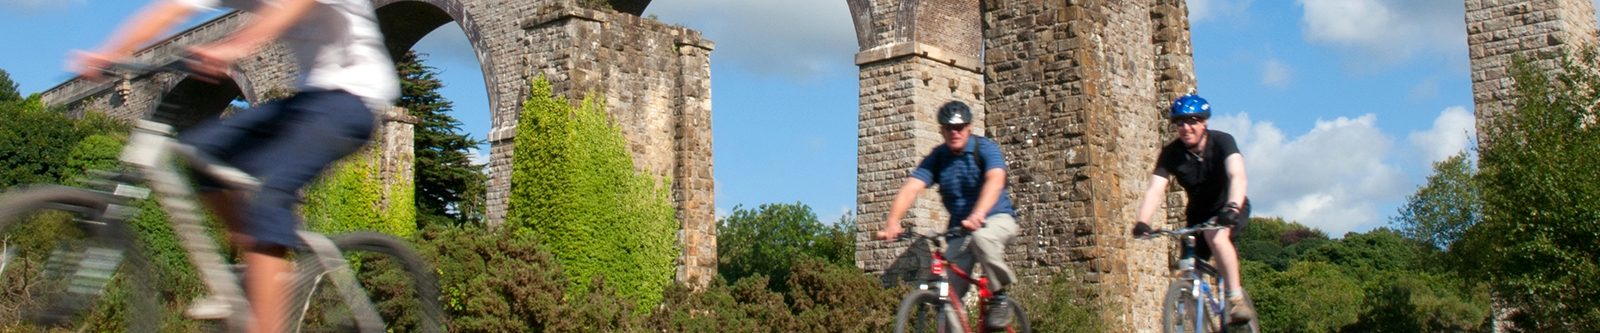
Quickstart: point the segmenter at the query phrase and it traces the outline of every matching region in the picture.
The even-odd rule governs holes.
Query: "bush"
[[[725,279],[735,283],[743,278],[759,274],[770,278],[775,281],[787,281],[794,265],[806,258],[812,258],[839,265],[854,265],[854,224],[848,215],[841,219],[841,223],[831,227],[822,224],[808,206],[799,203],[789,204],[762,204],[756,209],[747,209],[737,205],[728,216],[719,221],[717,228],[718,273]],[[774,290],[780,293],[786,291],[785,285],[777,285]]]
[[[414,189],[411,184],[394,184],[386,188],[381,177],[381,169],[377,160],[380,149],[374,146],[353,154],[330,168],[323,176],[307,188],[302,212],[307,228],[319,232],[331,234],[360,230],[376,231],[405,238],[411,237],[416,231],[416,211],[412,202]]]
[[[552,253],[569,278],[568,287],[582,295],[590,282],[599,277],[636,305],[646,309],[659,302],[676,269],[678,224],[669,197],[670,186],[648,174],[635,171],[626,140],[615,125],[607,120],[603,102],[593,97],[585,98],[580,108],[573,109],[563,98],[554,97],[548,82],[541,78],[533,83],[531,96],[524,104],[515,140],[509,217],[505,226],[530,232]]]
[[[1249,278],[1243,279],[1245,289],[1249,291],[1260,318],[1261,332],[1337,332],[1342,328],[1357,321],[1364,294],[1358,282],[1344,274],[1339,267],[1328,263],[1311,261],[1293,263],[1289,270],[1281,273],[1272,272],[1255,265],[1242,265],[1241,275],[1248,274]]]
[[[1018,285],[1017,290],[1011,293],[1026,309],[1033,332],[1102,332],[1109,329],[1099,316],[1100,310],[1109,308],[1104,299],[1097,297],[1098,293],[1089,286],[1082,283],[1072,274],[1065,272],[1056,274],[1047,284],[1041,285],[1024,283]]]

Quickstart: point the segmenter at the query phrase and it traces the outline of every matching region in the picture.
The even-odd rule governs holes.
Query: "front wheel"
[[[1025,311],[1021,304],[1012,299],[1008,298],[1005,301],[1009,304],[1012,311],[1012,319],[1010,324],[1005,331],[1009,333],[1031,333],[1031,326]]]
[[[353,270],[361,286],[380,314],[389,332],[446,332],[446,319],[440,299],[438,280],[431,266],[404,241],[389,235],[371,232],[355,232],[334,236],[332,240],[348,262],[348,267]],[[303,304],[300,332],[338,332],[353,331],[356,326],[336,289],[328,279],[319,279],[314,282],[300,284],[301,289],[294,293],[306,298]]]
[[[949,306],[939,299],[938,295],[928,290],[914,290],[904,297],[896,315],[894,332],[898,333],[915,332],[955,332],[959,331],[949,318],[954,315]]]
[[[106,194],[68,187],[46,186],[12,192],[0,197],[0,331],[31,331],[52,327],[80,331],[126,331],[143,332],[158,331],[162,308],[155,288],[158,284],[149,260],[134,246],[132,232],[118,217],[109,217],[105,214],[115,207],[116,199]]]
[[[1161,326],[1164,333],[1188,333],[1197,332],[1196,313],[1204,310],[1196,309],[1195,300],[1191,293],[1192,283],[1180,280],[1171,282],[1163,302],[1161,314]],[[1204,331],[1212,331],[1208,326]]]

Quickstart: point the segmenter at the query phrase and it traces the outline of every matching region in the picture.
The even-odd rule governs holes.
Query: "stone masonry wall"
[[[1545,71],[1559,70],[1559,58],[1563,50],[1590,48],[1596,45],[1597,33],[1594,3],[1588,0],[1466,0],[1466,20],[1473,86],[1480,140],[1484,139],[1484,125],[1502,112],[1514,106],[1512,79],[1508,71],[1513,57],[1519,55],[1533,62],[1535,67]]]
[[[858,185],[861,233],[858,237],[858,264],[868,271],[884,273],[886,281],[920,268],[912,258],[925,254],[898,244],[866,240],[870,233],[879,230],[889,202],[913,163],[941,140],[932,116],[934,108],[948,99],[982,98],[982,132],[997,140],[1006,154],[1013,202],[1017,205],[1021,234],[1008,250],[1007,259],[1031,283],[1047,283],[1057,276],[1069,276],[1092,287],[1108,306],[1100,315],[1114,331],[1154,332],[1175,246],[1170,241],[1134,242],[1127,234],[1159,146],[1172,138],[1162,112],[1167,102],[1195,86],[1185,3],[1180,0],[1051,2],[1001,0],[980,2],[981,24],[969,25],[951,3],[914,2],[917,9],[899,8],[908,1],[850,1],[862,50],[856,57],[861,69],[861,110]],[[944,212],[934,196],[924,196],[908,215],[918,226],[943,225]],[[1167,198],[1166,224],[1181,216],[1183,197],[1176,193]],[[982,82],[983,86],[967,92],[966,82]]]
[[[716,273],[714,184],[712,176],[709,55],[714,46],[695,31],[631,15],[564,5],[549,5],[537,8],[534,15],[521,23],[527,34],[522,43],[529,46],[527,59],[533,60],[523,72],[529,77],[545,76],[556,92],[575,104],[588,94],[603,97],[612,120],[618,123],[629,142],[636,168],[672,182],[673,198],[681,225],[680,234],[683,255],[680,259],[679,280],[707,284]]]

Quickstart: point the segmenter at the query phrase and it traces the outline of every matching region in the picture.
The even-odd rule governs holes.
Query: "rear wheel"
[[[157,284],[149,260],[131,243],[135,236],[121,220],[109,220],[108,209],[123,209],[111,204],[117,200],[106,194],[75,188],[48,186],[15,191],[0,197],[0,330],[38,330],[48,328],[65,328],[80,331],[158,331],[163,308],[155,288]]]
[[[446,325],[437,279],[431,266],[404,241],[388,235],[369,232],[355,232],[336,236],[331,238],[344,256],[367,295],[382,317],[388,331],[403,332],[445,332]],[[299,298],[292,304],[303,304],[301,308],[293,309],[291,313],[300,318],[300,332],[343,332],[356,331],[355,320],[334,284],[313,265],[301,260],[302,273],[295,292]]]

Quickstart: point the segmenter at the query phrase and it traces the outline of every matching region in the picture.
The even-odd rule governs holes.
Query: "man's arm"
[[[1242,206],[1246,197],[1247,185],[1247,178],[1243,158],[1241,154],[1235,153],[1226,157],[1225,162],[1225,170],[1229,177],[1228,203],[1233,203]]]
[[[275,39],[300,19],[318,0],[283,0],[274,5],[264,6],[254,21],[245,24],[243,28],[219,42],[197,47],[190,51],[201,57],[202,64],[201,72],[219,76],[224,74],[234,61],[255,51],[259,47]]]
[[[982,227],[988,211],[997,203],[1000,195],[1006,183],[1006,169],[1000,168],[994,168],[984,172],[984,181],[977,201],[974,206],[972,211],[963,223],[968,229],[975,230]]]
[[[72,62],[68,64],[69,70],[89,79],[95,79],[101,76],[100,72],[109,63],[119,61],[129,56],[140,46],[192,15],[194,11],[190,6],[171,1],[158,1],[149,4],[121,25],[96,51],[88,52],[80,51],[73,55]]]
[[[1141,198],[1136,215],[1136,222],[1143,223],[1147,223],[1160,206],[1165,196],[1167,187],[1169,182],[1169,174],[1165,169],[1157,167],[1152,173],[1148,183],[1147,188]]]
[[[917,196],[927,187],[927,183],[918,178],[908,178],[898,191],[893,201],[884,227],[877,235],[877,239],[892,239],[902,232],[900,221],[904,216],[914,202]]]

